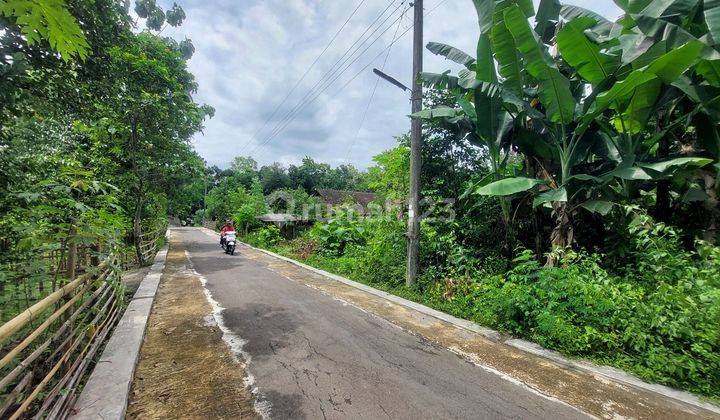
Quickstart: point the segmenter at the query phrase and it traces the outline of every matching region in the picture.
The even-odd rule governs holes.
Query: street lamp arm
[[[375,68],[373,68],[373,72],[377,75],[383,79],[400,88],[406,91],[410,90],[410,88],[409,88],[394,78]]]

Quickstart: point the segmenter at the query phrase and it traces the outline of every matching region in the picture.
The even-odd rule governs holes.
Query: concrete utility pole
[[[418,118],[411,118],[410,183],[408,218],[408,230],[407,235],[408,239],[407,256],[406,284],[409,286],[414,284],[417,278],[419,250],[419,201],[422,137],[422,121]],[[422,70],[423,46],[423,0],[414,0],[414,29],[413,52],[412,93],[411,101],[413,114],[422,110],[422,85],[419,77]]]

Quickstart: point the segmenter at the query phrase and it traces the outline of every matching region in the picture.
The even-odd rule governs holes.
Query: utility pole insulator
[[[409,287],[416,282],[418,270],[419,250],[419,231],[420,225],[419,202],[420,181],[422,138],[422,121],[414,116],[411,120],[410,187],[408,209],[408,234],[406,283]],[[423,44],[423,0],[417,0],[413,3],[414,11],[413,67],[412,80],[412,115],[422,110],[422,85],[419,77],[422,72]]]

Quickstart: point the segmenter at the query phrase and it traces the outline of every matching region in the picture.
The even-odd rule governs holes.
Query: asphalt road
[[[534,392],[522,385],[474,365],[461,357],[385,320],[274,272],[261,262],[246,257],[240,247],[234,257],[223,254],[216,241],[199,229],[177,229],[195,270],[207,280],[206,288],[224,309],[222,316],[226,326],[245,341],[243,349],[249,359],[247,370],[252,376],[261,404],[267,406],[270,418],[409,418],[547,419],[586,418],[586,414],[567,405]]]

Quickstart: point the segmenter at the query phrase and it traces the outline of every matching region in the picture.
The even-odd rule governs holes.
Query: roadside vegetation
[[[104,244],[104,254],[118,247],[128,265],[142,263],[141,238],[167,224],[167,214],[181,214],[202,201],[204,163],[188,143],[191,135],[201,129],[203,120],[212,114],[212,108],[195,103],[191,96],[197,86],[185,63],[193,53],[190,40],[180,42],[157,35],[164,25],[181,25],[185,14],[178,6],[163,11],[153,1],[137,2],[136,14],[144,18],[134,23],[126,7],[115,1],[57,1],[41,7],[34,2],[11,0],[0,2],[0,297],[2,309],[2,322],[66,283],[67,247],[87,247]],[[199,187],[194,190],[192,184],[197,178]]]
[[[427,49],[465,67],[455,75],[448,72],[422,74],[427,90],[424,110],[415,116],[424,119],[422,190],[427,212],[421,227],[421,278],[414,287],[405,287],[406,224],[402,208],[369,217],[352,216],[353,202],[327,209],[296,237],[290,238],[275,226],[257,221],[257,215],[278,210],[267,206],[273,192],[286,189],[299,201],[293,213],[304,204],[312,205],[317,188],[374,191],[380,205],[407,197],[408,140],[398,136],[398,146],[375,157],[373,166],[331,185],[343,170],[307,160],[286,170],[277,164],[260,168],[244,157],[228,171],[215,170],[205,213],[197,213],[196,222],[232,217],[247,242],[535,342],[565,354],[619,367],[650,381],[692,391],[717,400],[720,396],[720,252],[718,245],[719,156],[718,109],[720,55],[713,40],[720,37],[720,26],[711,4],[691,1],[619,2],[626,14],[615,23],[584,9],[543,0],[536,12],[531,1],[476,1],[481,35],[474,55],[431,41]],[[453,198],[452,206],[434,204]]]
[[[194,102],[192,96],[197,86],[186,65],[193,52],[191,40],[177,41],[160,35],[164,27],[181,25],[186,15],[178,5],[162,10],[154,0],[134,1],[135,19],[130,16],[129,3],[112,0],[0,0],[0,325],[3,329],[0,353],[0,418],[66,418],[86,373],[124,309],[123,287],[119,276],[125,268],[150,263],[163,238],[169,215],[183,214],[202,202],[204,163],[191,147],[190,138],[213,112],[212,108]]]

